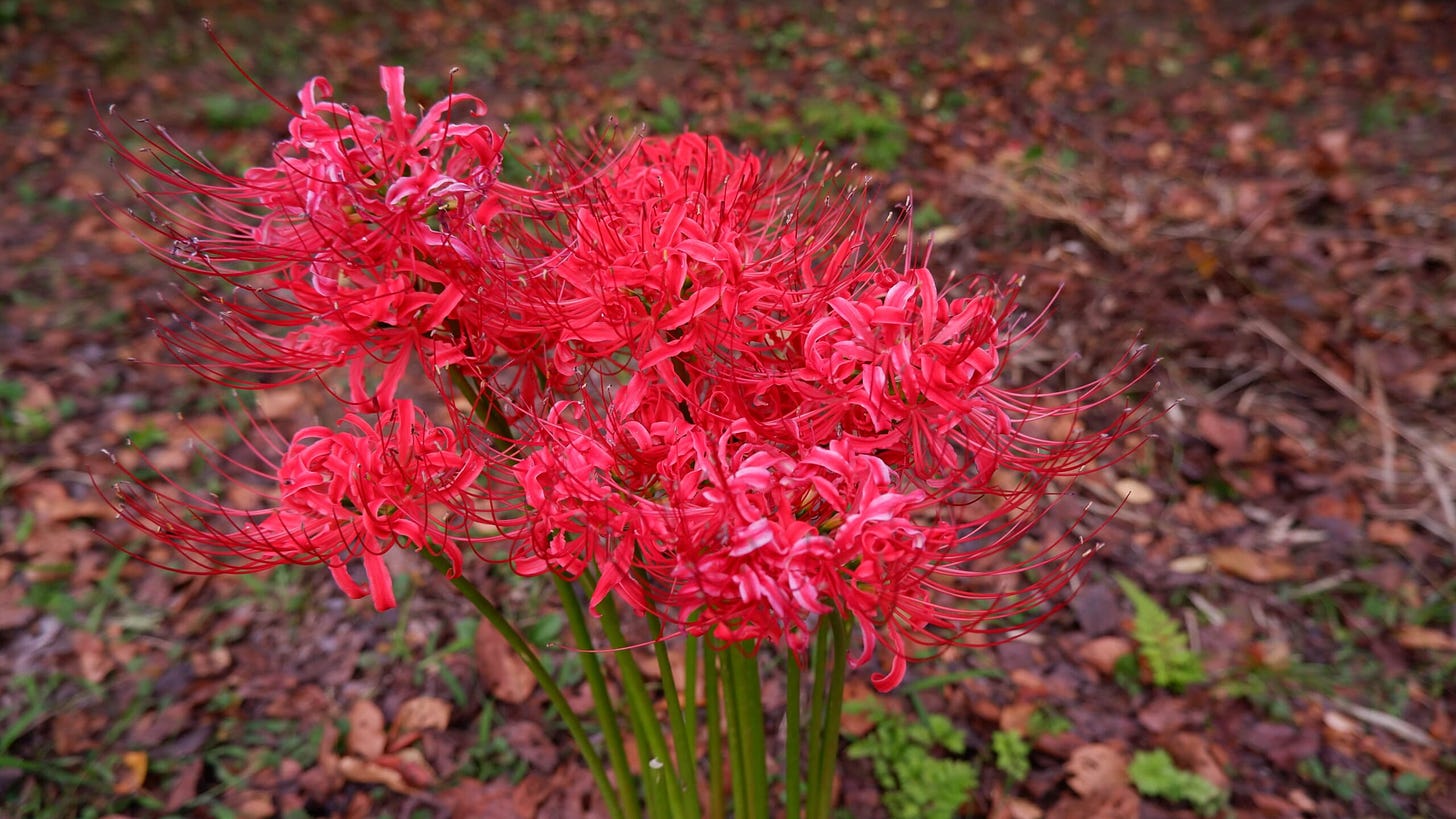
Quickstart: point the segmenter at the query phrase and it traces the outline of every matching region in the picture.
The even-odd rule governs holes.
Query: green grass
[[[816,97],[802,103],[794,115],[765,116],[760,113],[744,114],[734,119],[725,130],[728,136],[772,152],[800,146],[811,148],[818,145],[841,152],[849,158],[872,169],[887,170],[896,168],[909,146],[909,136],[903,121],[903,111],[896,98],[886,95],[874,106]]]
[[[31,582],[23,603],[58,621],[67,633],[97,633],[110,646],[131,646],[138,652],[95,683],[68,672],[19,674],[0,682],[0,769],[16,772],[20,777],[0,794],[0,816],[98,819],[107,815],[165,816],[232,816],[226,800],[258,775],[290,758],[304,769],[316,763],[323,728],[257,714],[234,688],[222,688],[210,701],[197,704],[189,730],[205,725],[208,737],[194,755],[170,755],[163,749],[134,747],[127,737],[150,715],[159,714],[175,702],[175,689],[158,690],[165,669],[188,662],[182,644],[160,645],[149,637],[158,633],[165,612],[135,599],[125,569],[136,564],[130,556],[118,552],[89,586],[79,592],[72,588],[73,565],[57,565],[50,578]],[[300,576],[285,569],[278,577],[214,601],[221,611],[233,605],[269,605]],[[201,789],[175,813],[167,813],[166,798],[176,777],[193,758],[202,760]],[[147,752],[147,774],[140,788],[130,792],[117,792],[128,753]],[[59,731],[81,731],[74,750],[57,745]],[[79,727],[58,729],[56,720],[82,716]],[[245,635],[213,635],[225,642]]]

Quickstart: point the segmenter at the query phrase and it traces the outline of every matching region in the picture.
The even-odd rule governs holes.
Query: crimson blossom
[[[487,111],[477,97],[453,93],[418,115],[406,111],[403,68],[382,66],[379,77],[386,94],[387,120],[329,100],[333,89],[322,76],[309,81],[299,93],[286,138],[274,146],[270,163],[234,176],[181,147],[160,126],[148,132],[131,123],[120,133],[105,125],[97,132],[126,164],[163,186],[160,192],[130,181],[142,209],[121,225],[136,231],[154,255],[200,285],[194,298],[211,314],[203,332],[158,328],[181,362],[220,384],[245,388],[309,378],[334,366],[348,369],[351,402],[363,408],[389,403],[413,356],[437,367],[459,362],[464,352],[450,331],[451,317],[490,242],[463,242],[459,235],[487,226],[500,201],[494,190],[500,168],[502,140],[488,125],[477,122]],[[142,139],[140,150],[126,148],[128,136]]]
[[[150,225],[164,245],[154,251],[187,274],[236,284],[249,307],[231,300],[202,335],[168,334],[184,362],[223,384],[294,381],[344,366],[349,384],[341,429],[303,429],[258,476],[276,484],[266,510],[238,510],[171,485],[156,494],[125,493],[118,505],[126,518],[176,548],[195,572],[252,571],[283,563],[324,563],[346,593],[393,606],[383,552],[398,545],[447,555],[457,573],[466,554],[507,562],[517,573],[584,580],[594,609],[610,597],[692,634],[805,651],[827,615],[845,617],[860,635],[859,665],[883,649],[888,665],[873,680],[884,691],[904,680],[907,661],[949,646],[981,646],[1016,637],[1060,607],[1096,545],[1070,526],[1037,528],[1046,510],[1078,477],[1104,467],[1148,421],[1144,402],[1121,397],[1148,372],[1133,349],[1105,375],[1080,386],[1052,388],[1051,375],[1017,388],[1003,384],[1008,364],[1046,320],[1016,311],[1017,290],[981,276],[958,279],[933,272],[929,260],[890,259],[896,225],[870,230],[866,195],[814,160],[774,164],[697,133],[632,140],[615,152],[556,150],[531,188],[499,181],[500,140],[482,124],[451,121],[456,105],[484,114],[476,98],[452,94],[419,117],[405,111],[402,70],[382,69],[389,119],[327,101],[328,83],[313,79],[271,164],[229,178],[159,136],[149,146],[164,162],[121,151],[123,158],[172,190],[140,195],[163,219]],[[439,390],[443,427],[398,394],[413,361]],[[351,561],[361,561],[367,585],[348,574]],[[212,177],[205,185],[168,165]]]
[[[166,568],[197,574],[253,573],[289,563],[326,565],[338,587],[353,599],[369,596],[379,612],[397,605],[384,553],[397,546],[444,554],[458,575],[462,566],[459,526],[440,516],[436,506],[459,494],[479,477],[486,461],[477,454],[461,451],[453,429],[433,425],[411,401],[400,400],[372,421],[350,413],[334,428],[315,426],[299,430],[285,446],[256,434],[249,449],[264,463],[255,467],[222,455],[218,464],[275,482],[273,490],[257,489],[256,504],[245,508],[225,505],[215,496],[202,495],[168,481],[166,486],[123,490],[116,508],[123,518],[185,558],[186,565],[164,564]],[[362,584],[349,574],[349,563],[358,560],[366,580]],[[271,454],[261,447],[275,445]],[[141,483],[134,471],[127,475]]]

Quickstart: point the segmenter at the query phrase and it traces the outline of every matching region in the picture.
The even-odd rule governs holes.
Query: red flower
[[[484,457],[461,449],[453,430],[431,425],[410,401],[399,401],[373,423],[350,413],[335,431],[319,425],[298,431],[269,470],[249,469],[255,475],[273,474],[277,489],[257,492],[267,508],[245,509],[224,505],[219,498],[199,495],[171,484],[164,490],[118,487],[117,513],[172,548],[190,565],[176,570],[201,574],[258,572],[283,564],[326,564],[340,588],[353,599],[368,595],[381,612],[395,605],[391,579],[382,555],[397,545],[447,554],[458,573],[462,564],[460,529],[431,510],[470,487],[484,469]],[[366,581],[362,586],[349,573],[350,562],[360,560]],[[224,455],[220,460],[235,469],[243,464]],[[249,446],[255,454],[262,454],[257,445]]]
[[[502,143],[487,125],[451,121],[462,104],[474,119],[485,115],[485,106],[474,96],[452,94],[418,117],[405,111],[402,68],[380,68],[390,119],[382,119],[327,100],[332,90],[324,78],[312,79],[299,94],[300,107],[289,124],[290,137],[275,146],[272,162],[235,177],[181,148],[159,127],[151,137],[132,124],[127,128],[146,142],[142,151],[127,150],[119,135],[106,128],[99,132],[126,162],[163,186],[161,192],[131,185],[151,219],[132,213],[133,223],[152,235],[152,254],[204,284],[193,300],[214,314],[206,327],[160,328],[184,364],[228,386],[255,387],[250,373],[297,380],[331,367],[349,367],[353,401],[388,404],[412,352],[441,367],[459,361],[462,352],[446,325],[489,242],[461,242],[459,234],[499,208],[495,188]],[[379,362],[387,362],[378,384],[367,384],[365,376]],[[230,286],[231,294],[211,295],[207,278]]]
[[[397,544],[446,553],[459,571],[462,545],[502,544],[517,573],[595,577],[591,606],[611,595],[693,633],[805,649],[825,614],[848,617],[861,635],[860,665],[885,648],[889,666],[873,680],[884,690],[900,683],[909,659],[948,645],[983,645],[1016,637],[1063,602],[1071,580],[1095,548],[1082,535],[1037,529],[1047,504],[1147,421],[1141,404],[1104,409],[1142,376],[1129,356],[1104,377],[1071,389],[1003,384],[1007,363],[1042,323],[1015,319],[1015,292],[974,277],[949,298],[927,265],[887,263],[891,230],[868,230],[863,199],[811,161],[777,170],[699,134],[633,141],[617,154],[557,152],[537,189],[509,188],[496,181],[500,142],[484,125],[449,121],[458,102],[483,115],[479,100],[454,94],[419,117],[406,113],[400,69],[382,69],[388,120],[329,101],[326,81],[311,81],[272,163],[233,178],[176,148],[163,134],[149,143],[161,166],[124,151],[122,157],[173,188],[168,194],[138,193],[163,218],[154,251],[185,273],[237,286],[238,297],[196,299],[217,308],[211,334],[166,333],[185,362],[223,383],[305,378],[326,367],[347,366],[353,409],[381,409],[378,425],[350,413],[338,431],[315,426],[298,433],[264,473],[278,482],[264,511],[239,510],[177,488],[122,498],[121,514],[174,547],[200,571],[251,571],[286,562],[324,563],[346,593],[394,604],[382,553]],[[392,398],[407,367],[418,359],[435,379],[454,428],[432,427],[412,403]],[[358,558],[366,584],[348,573]]]

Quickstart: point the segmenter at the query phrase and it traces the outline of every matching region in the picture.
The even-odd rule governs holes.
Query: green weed
[[[1201,658],[1190,649],[1187,636],[1180,625],[1150,596],[1124,576],[1118,574],[1115,579],[1134,607],[1132,635],[1139,647],[1138,655],[1155,685],[1174,691],[1180,691],[1188,686],[1206,680]]]
[[[202,116],[207,127],[219,130],[246,131],[268,124],[278,113],[272,102],[266,99],[241,98],[222,93],[215,93],[204,96],[201,100]]]
[[[1188,803],[1200,816],[1212,816],[1218,813],[1227,802],[1228,794],[1209,781],[1193,773],[1177,768],[1169,754],[1161,749],[1153,751],[1140,751],[1135,753],[1127,771],[1132,783],[1143,796],[1165,799],[1169,801]]]
[[[992,735],[992,749],[997,769],[1001,771],[1012,784],[1020,783],[1030,774],[1031,768],[1030,759],[1031,745],[1019,731],[999,730]]]
[[[979,781],[977,769],[968,761],[954,757],[966,751],[965,737],[945,716],[928,714],[920,722],[911,722],[902,716],[882,711],[876,715],[876,726],[870,733],[850,744],[845,752],[849,759],[869,759],[882,793],[883,806],[892,819],[952,819],[969,800]]]

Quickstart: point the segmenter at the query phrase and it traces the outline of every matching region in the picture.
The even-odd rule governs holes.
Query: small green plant
[[[1128,767],[1127,774],[1138,791],[1143,796],[1190,804],[1200,816],[1212,816],[1218,813],[1227,801],[1227,794],[1211,782],[1191,772],[1179,769],[1166,751],[1159,749],[1154,751],[1140,751],[1135,753]]]
[[[1071,730],[1073,724],[1066,717],[1046,707],[1041,707],[1032,713],[1027,725],[1027,736],[1034,740],[1044,736],[1053,736],[1065,733]]]
[[[1132,635],[1139,647],[1139,656],[1156,686],[1180,692],[1186,686],[1204,681],[1205,675],[1200,657],[1190,649],[1187,636],[1181,627],[1154,599],[1124,576],[1118,574],[1115,579],[1134,607]]]
[[[968,801],[979,780],[977,769],[969,762],[949,756],[965,753],[965,737],[945,716],[928,714],[922,721],[912,722],[903,716],[881,712],[876,717],[876,726],[870,733],[850,744],[846,753],[850,759],[869,759],[882,792],[883,805],[892,819],[952,819]]]
[[[1359,775],[1347,768],[1337,767],[1328,770],[1318,758],[1312,757],[1298,762],[1297,770],[1301,777],[1312,784],[1325,790],[1345,802],[1353,802],[1360,790]]]
[[[277,114],[277,110],[268,100],[244,100],[220,92],[202,97],[203,120],[209,127],[221,130],[249,130],[266,124]]]
[[[927,231],[946,224],[946,219],[932,203],[926,202],[918,202],[915,206],[912,217],[912,223],[916,231]]]
[[[1031,767],[1030,761],[1031,745],[1019,731],[999,730],[992,735],[992,748],[997,769],[1002,772],[1010,783],[1017,784],[1024,780],[1030,773]]]
[[[42,408],[23,405],[28,394],[28,388],[23,382],[0,379],[0,440],[23,444],[42,441],[51,433],[56,421],[50,412]]]
[[[827,146],[851,145],[855,147],[859,160],[868,167],[886,169],[895,167],[909,144],[908,133],[901,119],[900,104],[892,97],[885,97],[882,110],[869,109],[860,104],[822,99],[811,99],[802,106],[800,114],[806,133]]]

